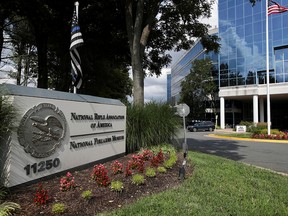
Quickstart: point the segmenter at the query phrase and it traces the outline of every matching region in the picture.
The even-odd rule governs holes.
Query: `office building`
[[[234,126],[242,121],[251,121],[255,123],[262,122],[267,122],[269,112],[271,116],[271,128],[288,129],[288,21],[288,12],[277,14],[273,14],[268,17],[269,46],[269,85],[267,85],[266,60],[266,8],[265,1],[259,1],[253,8],[249,1],[245,0],[218,0],[218,34],[221,39],[221,48],[218,56],[219,80],[220,118],[220,125],[222,129],[227,125]],[[178,91],[177,81],[183,78],[184,73],[181,74],[181,63],[172,68],[172,96]],[[277,1],[281,5],[288,6],[288,0]],[[270,98],[270,106],[267,106],[267,98],[268,94]],[[191,58],[188,53],[180,59]],[[174,73],[177,77],[173,77]]]
[[[218,68],[218,55],[213,52],[206,53],[205,50],[200,42],[199,38],[197,41],[196,39],[194,46],[192,47],[185,53],[180,58],[173,66],[172,64],[171,73],[171,100],[170,100],[173,104],[177,104],[179,102],[181,89],[181,83],[190,72],[190,70],[192,66],[194,60],[198,59],[198,60],[207,58],[211,59],[213,65],[215,65],[215,68]],[[216,28],[209,31],[209,34],[213,35],[218,33],[218,29]],[[214,78],[218,79],[217,77]]]

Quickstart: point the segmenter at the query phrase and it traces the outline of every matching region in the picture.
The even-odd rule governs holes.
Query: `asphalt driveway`
[[[186,132],[186,138],[189,150],[212,154],[230,159],[265,168],[270,169],[274,171],[283,173],[288,174],[288,142],[284,143],[280,143],[276,141],[259,142],[251,139],[236,139],[214,136],[215,133],[207,132]],[[183,132],[179,134],[179,138],[183,138],[184,136]]]

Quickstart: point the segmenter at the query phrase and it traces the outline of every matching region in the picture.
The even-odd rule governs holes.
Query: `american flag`
[[[288,8],[280,5],[277,2],[273,1],[269,1],[268,10],[268,16],[272,14],[282,13],[288,11]]]
[[[82,74],[81,65],[80,67],[81,61],[80,56],[78,52],[77,48],[82,45],[84,41],[83,40],[82,35],[80,31],[80,28],[78,24],[78,18],[76,12],[76,6],[75,6],[73,15],[72,20],[71,37],[70,48],[71,64],[71,68],[72,82],[75,87],[79,89],[81,87],[82,81]]]

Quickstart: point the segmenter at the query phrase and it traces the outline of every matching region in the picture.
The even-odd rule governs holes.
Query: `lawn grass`
[[[216,135],[231,137],[242,138],[251,138],[252,134],[250,133],[217,133]]]
[[[237,162],[215,156],[199,153],[189,152],[188,157],[195,166],[195,170],[192,176],[186,179],[179,188],[170,190],[141,199],[133,204],[113,212],[102,214],[103,215],[139,215],[143,216],[164,215],[219,215],[265,215],[288,215],[288,177],[273,173],[269,171],[260,169]]]

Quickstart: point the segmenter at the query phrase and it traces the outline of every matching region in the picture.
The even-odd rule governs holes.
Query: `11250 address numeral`
[[[26,170],[26,175],[30,175],[31,169],[34,174],[38,172],[41,172],[46,170],[50,170],[51,168],[55,168],[59,166],[60,164],[60,159],[58,158],[54,158],[56,159],[52,159],[44,161],[40,161],[39,163],[35,163],[31,165],[29,164],[24,167],[25,172]]]

